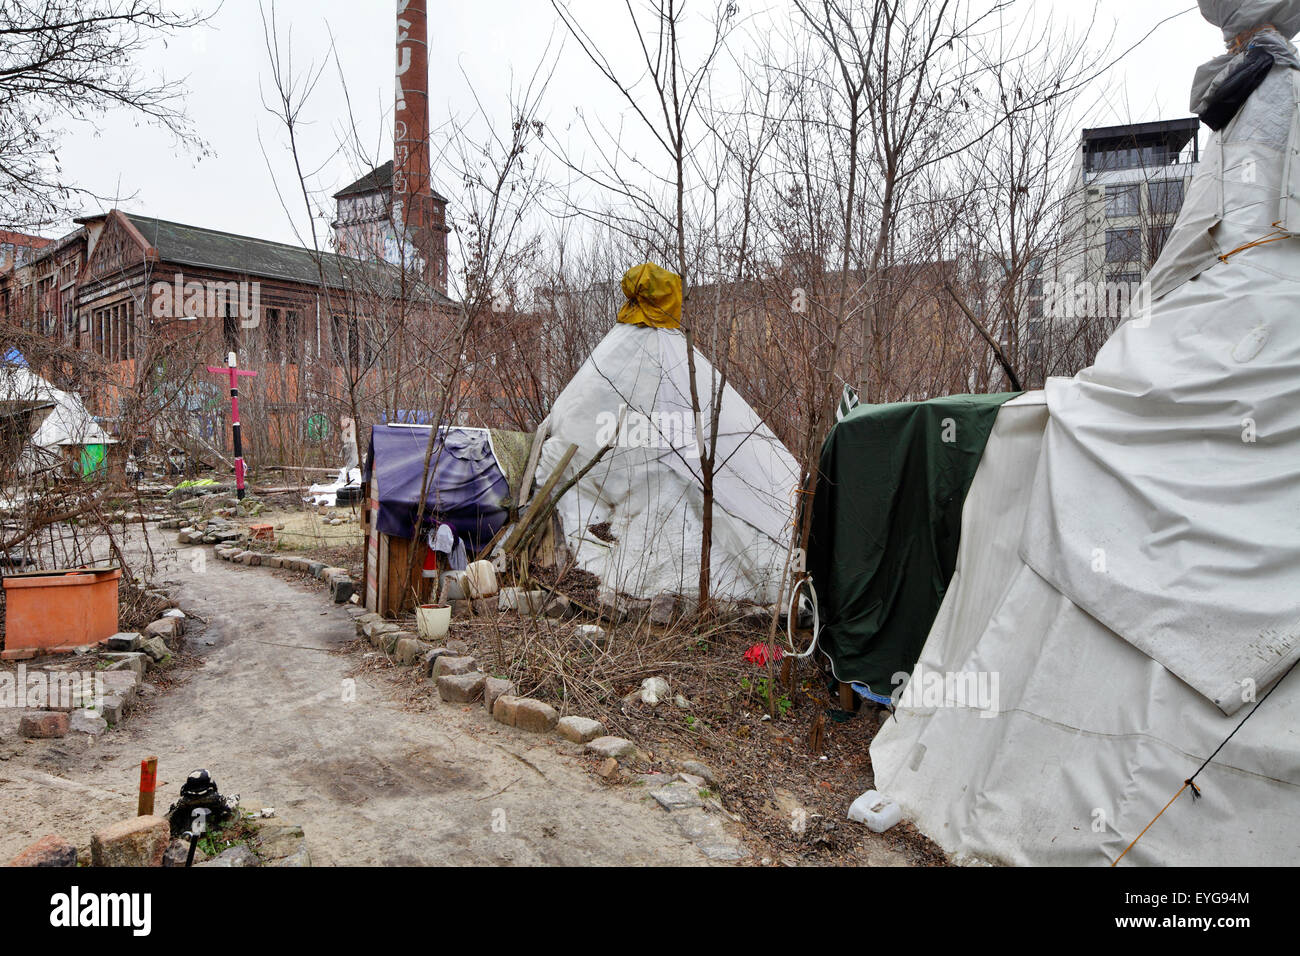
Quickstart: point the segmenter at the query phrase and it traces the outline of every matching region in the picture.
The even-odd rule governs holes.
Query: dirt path
[[[189,679],[95,742],[5,740],[0,768],[0,859],[6,859],[47,832],[59,832],[77,845],[87,845],[92,831],[134,812],[139,759],[152,753],[159,757],[159,805],[165,811],[189,770],[205,766],[225,792],[238,792],[246,805],[275,807],[304,829],[315,865],[675,864],[700,866],[708,861],[637,788],[608,789],[582,768],[572,745],[493,724],[479,707],[440,704],[434,713],[406,713],[380,675],[355,676],[355,701],[344,702],[344,685],[357,658],[328,652],[354,638],[353,624],[344,609],[328,605],[322,593],[269,572],[217,562],[207,549],[200,571],[193,566],[191,549],[183,548],[167,561],[162,577],[178,582],[180,606],[208,621],[205,629],[191,628],[191,647],[206,660]]]

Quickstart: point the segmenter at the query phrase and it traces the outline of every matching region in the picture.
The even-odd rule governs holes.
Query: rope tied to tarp
[[[1110,866],[1115,867],[1169,807],[1190,787],[1192,791],[1194,802],[1202,797],[1201,790],[1195,783],[1196,778],[1214,759],[1217,755],[1282,683],[1300,661],[1300,657],[1292,664],[1245,716],[1193,773],[1184,781],[1183,785],[1113,862]]]
[[[1291,238],[1291,233],[1282,228],[1282,223],[1278,221],[1273,223],[1271,232],[1261,237],[1246,243],[1228,252],[1218,256],[1219,262],[1225,262],[1234,255],[1252,248]]]
[[[1236,54],[1241,52],[1255,36],[1264,31],[1271,30],[1275,32],[1279,32],[1273,24],[1269,23],[1264,23],[1237,34],[1227,45],[1227,49],[1232,53]]]

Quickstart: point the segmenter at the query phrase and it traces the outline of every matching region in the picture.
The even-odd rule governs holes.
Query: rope
[[[1281,229],[1281,221],[1271,224],[1274,232],[1240,246],[1227,253],[1218,256],[1219,261],[1224,262],[1238,253],[1255,247],[1289,238],[1291,234]]]
[[[1286,671],[1282,676],[1257,703],[1215,750],[1188,779],[1186,783],[1191,784],[1195,792],[1193,798],[1199,798],[1199,789],[1194,786],[1194,780],[1241,728],[1246,722],[1283,682],[1300,661],[1299,657]]]
[[[1223,748],[1268,698],[1285,680],[1300,661],[1299,657],[1283,674],[1227,736],[1203,762],[1191,776],[1184,781],[1183,785],[1138,835],[1110,865],[1114,868],[1160,817],[1182,794],[1188,787],[1192,788],[1194,801],[1200,798],[1201,792],[1194,782],[1196,778],[1214,759]]]
[[[1235,36],[1227,45],[1229,52],[1236,54],[1240,53],[1253,38],[1260,33],[1266,30],[1271,30],[1277,33],[1277,29],[1272,23],[1265,23],[1249,29]]]
[[[795,645],[793,631],[793,623],[798,614],[797,601],[800,589],[806,587],[809,593],[813,614],[813,634],[811,642],[805,652],[789,654],[796,659],[805,659],[811,656],[817,647],[820,629],[819,610],[816,593],[810,575],[803,575],[796,583],[792,590],[790,602],[787,611],[787,641],[793,653]]]
[[[1147,825],[1141,832],[1110,865],[1114,868],[1128,851],[1132,848],[1159,818],[1174,802],[1183,792],[1189,785],[1193,786],[1189,778],[1179,790],[1166,804]]]

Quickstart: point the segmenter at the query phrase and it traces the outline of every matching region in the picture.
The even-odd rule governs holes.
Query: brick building
[[[149,405],[132,399],[162,388],[178,392],[164,410],[182,422],[189,416],[197,438],[223,450],[226,444],[224,391],[204,372],[234,350],[243,364],[260,371],[249,387],[248,404],[261,423],[250,443],[255,451],[280,450],[300,441],[313,414],[334,421],[349,411],[348,389],[381,377],[387,330],[395,320],[432,337],[456,310],[453,301],[398,268],[376,259],[360,259],[113,210],[77,220],[78,229],[40,249],[29,262],[0,274],[0,315],[12,325],[73,350],[87,350],[102,359],[108,380],[80,389],[111,430],[123,437],[148,437],[151,423],[121,421],[128,407]]]
[[[49,239],[28,234],[0,229],[0,273],[15,266],[24,264],[29,261],[42,249],[52,243]]]
[[[343,255],[361,258],[379,258],[398,266],[403,260],[403,253],[394,219],[393,162],[389,161],[367,173],[334,195],[337,213],[333,226],[336,250]],[[447,293],[447,227],[446,211],[448,200],[430,187],[422,200],[427,209],[428,232],[427,239],[429,266],[427,270],[429,283],[440,292]]]

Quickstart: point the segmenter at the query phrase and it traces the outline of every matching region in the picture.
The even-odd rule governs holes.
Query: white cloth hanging
[[[464,570],[468,567],[467,553],[463,540],[456,535],[452,527],[446,523],[439,523],[433,531],[429,532],[428,543],[430,550],[447,555],[449,567],[453,570]]]

